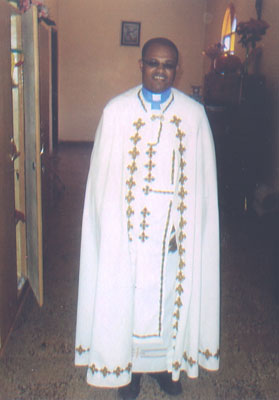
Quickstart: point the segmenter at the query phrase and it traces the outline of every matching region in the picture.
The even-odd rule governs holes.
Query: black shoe
[[[127,385],[119,388],[118,391],[118,397],[122,400],[133,400],[137,398],[140,392],[140,382],[142,374],[138,373],[134,374],[132,374],[132,378],[130,383]]]
[[[173,381],[172,378],[172,374],[165,371],[166,372],[156,373],[150,373],[149,375],[157,381],[161,389],[162,390],[166,393],[173,396],[176,396],[182,393],[182,386],[180,381]]]

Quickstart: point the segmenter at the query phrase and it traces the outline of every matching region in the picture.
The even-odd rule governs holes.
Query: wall
[[[266,21],[270,26],[266,34],[257,46],[261,46],[263,51],[260,67],[260,72],[265,75],[270,111],[270,126],[265,133],[271,142],[274,153],[269,155],[273,158],[274,171],[271,180],[279,182],[279,141],[278,137],[279,129],[279,54],[278,50],[279,34],[279,0],[263,0],[262,19]],[[207,21],[205,39],[205,48],[210,45],[220,41],[221,28],[222,24],[222,20],[227,6],[230,2],[229,0],[209,0],[207,3]],[[232,0],[235,7],[238,22],[242,21],[246,21],[252,18],[256,18],[255,0]],[[236,50],[236,54],[244,61],[244,49],[238,44]],[[208,65],[208,60],[205,60],[205,72],[207,71]],[[264,160],[259,160],[259,162],[264,162]]]
[[[44,0],[44,4],[47,6],[49,13],[49,18],[57,23],[58,21],[58,1],[60,0]]]
[[[83,0],[79,2],[72,0],[58,0],[58,7],[59,76],[59,140],[64,141],[87,141],[93,139],[94,133],[103,108],[107,101],[112,97],[123,91],[140,83],[141,79],[138,63],[140,56],[140,47],[120,46],[120,29],[121,21],[141,21],[141,45],[151,37],[160,36],[169,37],[177,44],[181,53],[181,70],[176,83],[177,88],[187,92],[191,92],[191,84],[202,84],[202,70],[203,58],[201,54],[204,41],[204,15],[206,0],[100,0]]]

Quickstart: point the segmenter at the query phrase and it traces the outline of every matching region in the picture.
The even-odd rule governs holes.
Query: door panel
[[[0,348],[2,348],[12,324],[17,310],[17,284],[16,251],[16,231],[14,213],[14,167],[11,158],[12,147],[11,142],[13,135],[12,104],[11,58],[10,47],[10,7],[6,1],[0,0],[0,100],[0,206],[0,305]]]
[[[17,259],[17,277],[19,294],[25,283],[27,275],[26,262],[26,236],[25,213],[25,156],[24,133],[23,80],[23,64],[22,66],[23,59],[21,33],[21,14],[14,9],[11,18],[11,34],[12,78],[13,118],[14,162],[15,203],[16,215],[16,237]]]
[[[40,91],[40,128],[41,150],[42,181],[42,202],[43,224],[43,236],[46,238],[48,218],[48,213],[52,199],[51,194],[51,173],[50,175],[51,168],[49,154],[49,149],[50,107],[50,28],[42,22],[39,25],[39,51]],[[46,247],[46,240],[44,240],[44,247]]]
[[[24,73],[24,102],[25,124],[25,152],[26,184],[26,218],[27,240],[27,273],[30,284],[38,301],[39,305],[43,305],[43,280],[42,217],[41,178],[41,164],[40,117],[39,102],[40,98],[39,89],[39,59],[38,36],[38,23],[37,8],[33,5],[27,12],[22,15],[22,33],[24,60],[23,75]]]

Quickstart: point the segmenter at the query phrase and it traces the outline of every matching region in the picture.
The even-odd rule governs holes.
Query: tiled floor
[[[90,153],[90,145],[61,145],[55,157],[54,168],[60,179],[55,179],[55,189],[52,208],[48,218],[48,232],[45,237],[44,284],[44,305],[40,310],[32,294],[28,297],[0,363],[0,400],[108,400],[116,398],[116,390],[98,389],[88,386],[85,381],[85,368],[74,368],[73,361],[79,254],[81,219],[84,193]],[[232,215],[221,209],[221,282],[222,287],[221,332],[221,367],[218,373],[201,372],[198,380],[190,380],[184,375],[182,379],[184,393],[177,399],[206,400],[275,400],[279,398],[279,310],[276,294],[279,290],[273,257],[273,236],[270,232],[270,222],[260,220],[253,215],[238,213]],[[150,377],[144,376],[139,400],[164,399],[168,398]]]

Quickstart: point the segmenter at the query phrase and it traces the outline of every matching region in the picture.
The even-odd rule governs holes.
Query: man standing
[[[178,66],[178,51],[173,42],[164,38],[156,38],[148,41],[143,47],[140,68],[142,72],[142,84],[111,100],[105,108],[97,131],[88,178],[84,207],[81,252],[75,364],[88,366],[87,383],[101,387],[119,387],[118,394],[121,399],[135,399],[140,391],[140,378],[142,373],[150,373],[166,393],[173,395],[181,394],[180,372],[185,370],[189,377],[197,377],[199,365],[212,371],[219,368],[219,237],[217,191],[214,147],[210,128],[202,105],[172,87]]]

